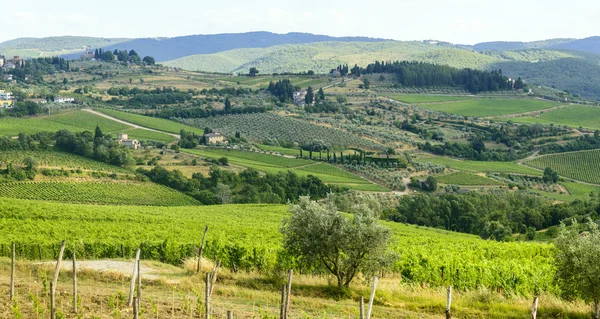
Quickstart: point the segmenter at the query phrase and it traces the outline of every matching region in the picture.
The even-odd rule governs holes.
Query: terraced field
[[[477,100],[461,101],[447,103],[422,105],[421,107],[432,110],[442,112],[474,117],[479,117],[498,116],[536,111],[551,108],[561,104],[537,99],[475,99]]]
[[[0,197],[10,198],[78,203],[121,205],[166,206],[176,206],[199,205],[196,200],[182,193],[163,186],[151,183],[123,182],[11,182],[7,183],[0,183]]]
[[[318,177],[325,183],[346,186],[350,189],[368,191],[389,191],[388,189],[372,183],[357,176],[329,164],[311,161],[310,160],[271,155],[252,152],[220,149],[206,148],[205,149],[185,150],[183,151],[193,154],[209,158],[216,159],[223,157],[227,157],[230,164],[251,168],[267,173],[275,174],[279,172],[290,170],[302,176],[312,175]]]
[[[436,178],[439,183],[450,185],[478,186],[491,185],[502,185],[502,183],[496,180],[481,176],[462,172],[456,172]]]
[[[586,182],[600,184],[600,150],[592,150],[590,151],[586,151],[562,153],[543,156],[524,162],[528,165],[542,170],[549,166],[561,176],[575,179]]]

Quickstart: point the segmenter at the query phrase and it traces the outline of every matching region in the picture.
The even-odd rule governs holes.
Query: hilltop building
[[[4,66],[5,60],[4,56],[1,56],[0,54],[0,68]]]
[[[216,132],[214,132],[212,133],[204,134],[204,138],[206,142],[206,144],[212,144],[227,143],[228,141],[226,137],[220,133]]]
[[[11,92],[7,92],[3,90],[0,90],[0,108],[12,108],[14,105],[14,100],[13,96]]]
[[[135,150],[141,148],[141,144],[138,140],[134,139],[130,139],[128,138],[128,134],[123,133],[119,133],[118,135],[117,142],[121,145],[131,148]]]

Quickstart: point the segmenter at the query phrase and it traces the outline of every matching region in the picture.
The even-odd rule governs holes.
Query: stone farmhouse
[[[140,148],[141,148],[141,144],[138,140],[134,139],[130,139],[128,138],[128,134],[123,133],[119,133],[116,141],[121,145],[136,150]]]
[[[227,143],[228,141],[226,137],[220,133],[216,132],[213,132],[213,133],[204,134],[204,139],[205,137],[206,144],[212,144]]]

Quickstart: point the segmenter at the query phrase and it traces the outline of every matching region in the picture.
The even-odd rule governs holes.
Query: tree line
[[[196,199],[203,204],[208,205],[239,203],[257,203],[284,204],[290,201],[295,202],[302,196],[308,196],[315,200],[324,198],[330,193],[345,192],[345,188],[325,184],[317,177],[310,175],[304,177],[290,171],[261,176],[258,171],[250,168],[238,173],[220,169],[216,167],[212,167],[208,176],[198,173],[193,174],[192,178],[187,178],[178,170],[169,171],[158,165],[150,170],[139,168],[137,172],[146,176],[154,182],[179,190]]]
[[[466,68],[460,69],[447,66],[433,64],[421,62],[397,61],[393,62],[377,61],[369,65],[365,68],[361,68],[356,65],[350,70],[351,75],[360,76],[364,74],[384,73],[395,74],[399,84],[406,87],[422,87],[441,86],[460,87],[474,94],[486,91],[492,91],[518,89],[523,89],[524,85],[521,79],[514,81],[503,75],[502,70],[483,71]]]

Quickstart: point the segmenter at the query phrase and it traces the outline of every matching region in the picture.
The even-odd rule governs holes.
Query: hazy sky
[[[572,37],[581,38],[600,34],[600,0],[537,0],[533,1],[511,0],[492,1],[488,0],[362,0],[318,0],[290,1],[257,0],[243,1],[170,0],[166,1],[148,0],[106,0],[98,1],[64,0],[57,1],[41,0],[30,0],[25,2],[4,1],[0,7],[0,41],[23,37],[40,37],[66,35],[107,37],[169,37],[194,34],[232,33],[249,31],[296,32],[306,32],[336,36],[365,36],[404,40],[438,39],[455,43],[470,44],[486,41],[526,41],[562,37]]]

